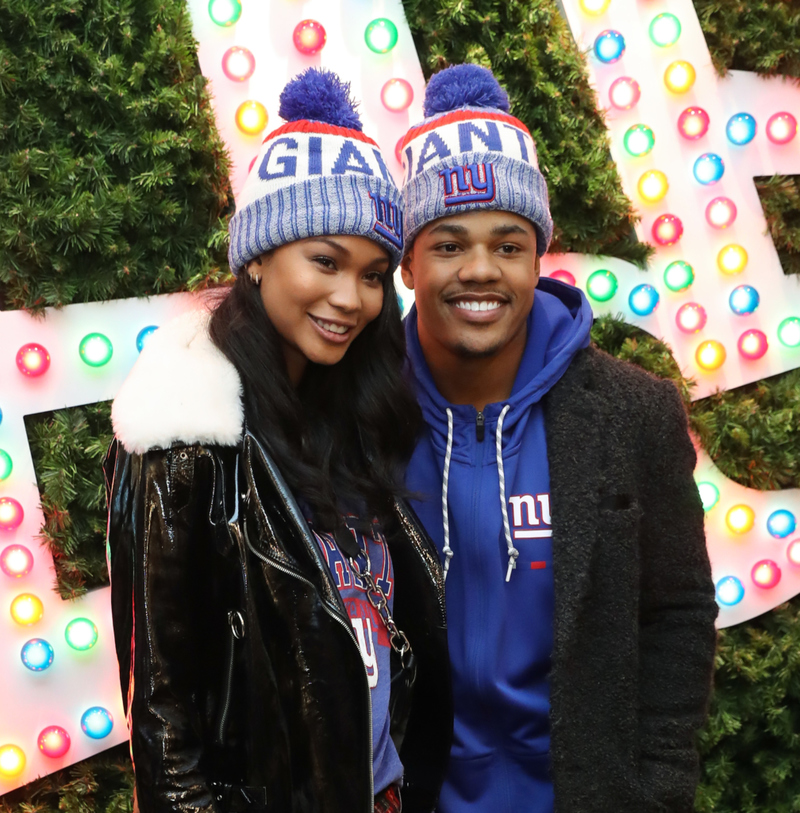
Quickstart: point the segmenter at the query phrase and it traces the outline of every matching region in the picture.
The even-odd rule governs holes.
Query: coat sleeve
[[[198,648],[198,625],[202,623],[203,584],[201,580],[202,536],[198,539],[195,526],[199,523],[195,477],[195,451],[192,447],[152,451],[142,455],[128,454],[115,439],[104,462],[109,513],[107,550],[111,580],[112,611],[122,690],[129,725],[139,810],[143,813],[162,813],[181,811],[213,811],[214,805],[202,770],[201,723],[195,682],[203,663]]]
[[[648,452],[642,499],[639,702],[640,780],[646,810],[691,813],[700,767],[694,737],[705,721],[711,691],[716,635],[714,624],[717,612],[704,531],[704,513],[693,475],[697,457],[689,436],[685,409],[672,382],[658,382],[659,396],[645,428],[644,447]]]

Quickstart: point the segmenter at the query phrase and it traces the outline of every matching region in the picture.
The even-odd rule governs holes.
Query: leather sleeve
[[[197,702],[197,679],[203,667],[202,638],[204,586],[203,573],[208,571],[208,548],[202,524],[207,515],[208,497],[199,485],[197,453],[194,447],[150,451],[142,455],[128,454],[115,439],[104,462],[109,513],[108,528],[108,556],[111,579],[112,611],[123,695],[128,717],[139,810],[143,813],[166,813],[170,811],[211,811],[215,808],[202,768],[202,724]]]
[[[718,613],[704,533],[704,513],[693,475],[696,455],[689,435],[685,410],[672,382],[658,382],[659,398],[644,428],[642,444],[646,459],[642,496],[639,695],[640,781],[647,810],[691,813],[700,772],[694,737],[705,721],[712,685],[716,635],[714,623]]]

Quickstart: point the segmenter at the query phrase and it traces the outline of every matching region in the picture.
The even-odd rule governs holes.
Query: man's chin
[[[499,353],[506,344],[501,341],[488,343],[456,343],[453,347],[454,354],[463,359],[482,359],[489,358]]]

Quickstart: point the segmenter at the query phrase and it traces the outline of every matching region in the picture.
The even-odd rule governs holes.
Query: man
[[[690,813],[699,771],[693,736],[704,720],[711,685],[717,609],[704,540],[702,506],[692,477],[695,459],[682,403],[674,386],[590,347],[591,308],[580,290],[539,276],[539,259],[553,234],[545,182],[538,169],[534,142],[523,124],[508,114],[508,97],[487,69],[463,64],[434,75],[425,96],[425,122],[410,130],[403,142],[407,246],[401,274],[417,300],[406,322],[410,366],[427,426],[406,476],[415,508],[444,560],[456,719],[449,771],[440,798],[439,813],[551,813]]]

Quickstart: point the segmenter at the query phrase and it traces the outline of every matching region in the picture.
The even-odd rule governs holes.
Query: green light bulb
[[[713,484],[708,482],[701,482],[696,484],[703,506],[704,511],[707,512],[713,508],[717,503],[719,501],[720,495],[719,489]]]
[[[618,286],[618,282],[616,276],[611,272],[607,270],[598,270],[590,275],[587,281],[587,291],[590,297],[595,300],[601,302],[609,301],[616,293]]]
[[[649,35],[652,41],[656,46],[663,47],[667,47],[675,44],[680,37],[681,33],[681,25],[679,19],[674,15],[670,13],[663,13],[656,16],[651,22],[649,28]]]
[[[395,24],[390,20],[386,18],[378,18],[369,23],[365,31],[365,40],[367,45],[373,52],[381,54],[387,53],[395,47],[398,39],[398,30]]]
[[[236,23],[241,15],[242,11],[241,3],[237,0],[210,0],[208,7],[208,13],[214,23],[223,27],[228,27]]]
[[[780,342],[786,347],[793,348],[800,346],[800,318],[796,317],[790,317],[783,320],[778,327],[778,337]]]
[[[643,124],[638,124],[629,128],[626,132],[623,139],[623,145],[625,149],[631,156],[640,157],[647,154],[653,149],[655,141],[654,134],[651,128]]]
[[[65,638],[69,646],[78,651],[85,651],[91,649],[96,643],[98,639],[98,630],[92,621],[86,618],[76,618],[68,624],[65,630]]]
[[[0,450],[0,481],[7,479],[11,473],[13,468],[13,463],[9,454],[4,450]]]
[[[680,260],[670,263],[666,268],[664,274],[664,282],[667,288],[674,292],[682,291],[688,288],[692,285],[695,276],[692,266],[684,261]]]
[[[104,335],[100,333],[90,333],[85,336],[80,343],[79,348],[80,355],[83,361],[88,365],[92,367],[99,367],[105,365],[111,359],[113,352],[113,346],[109,339]]]

